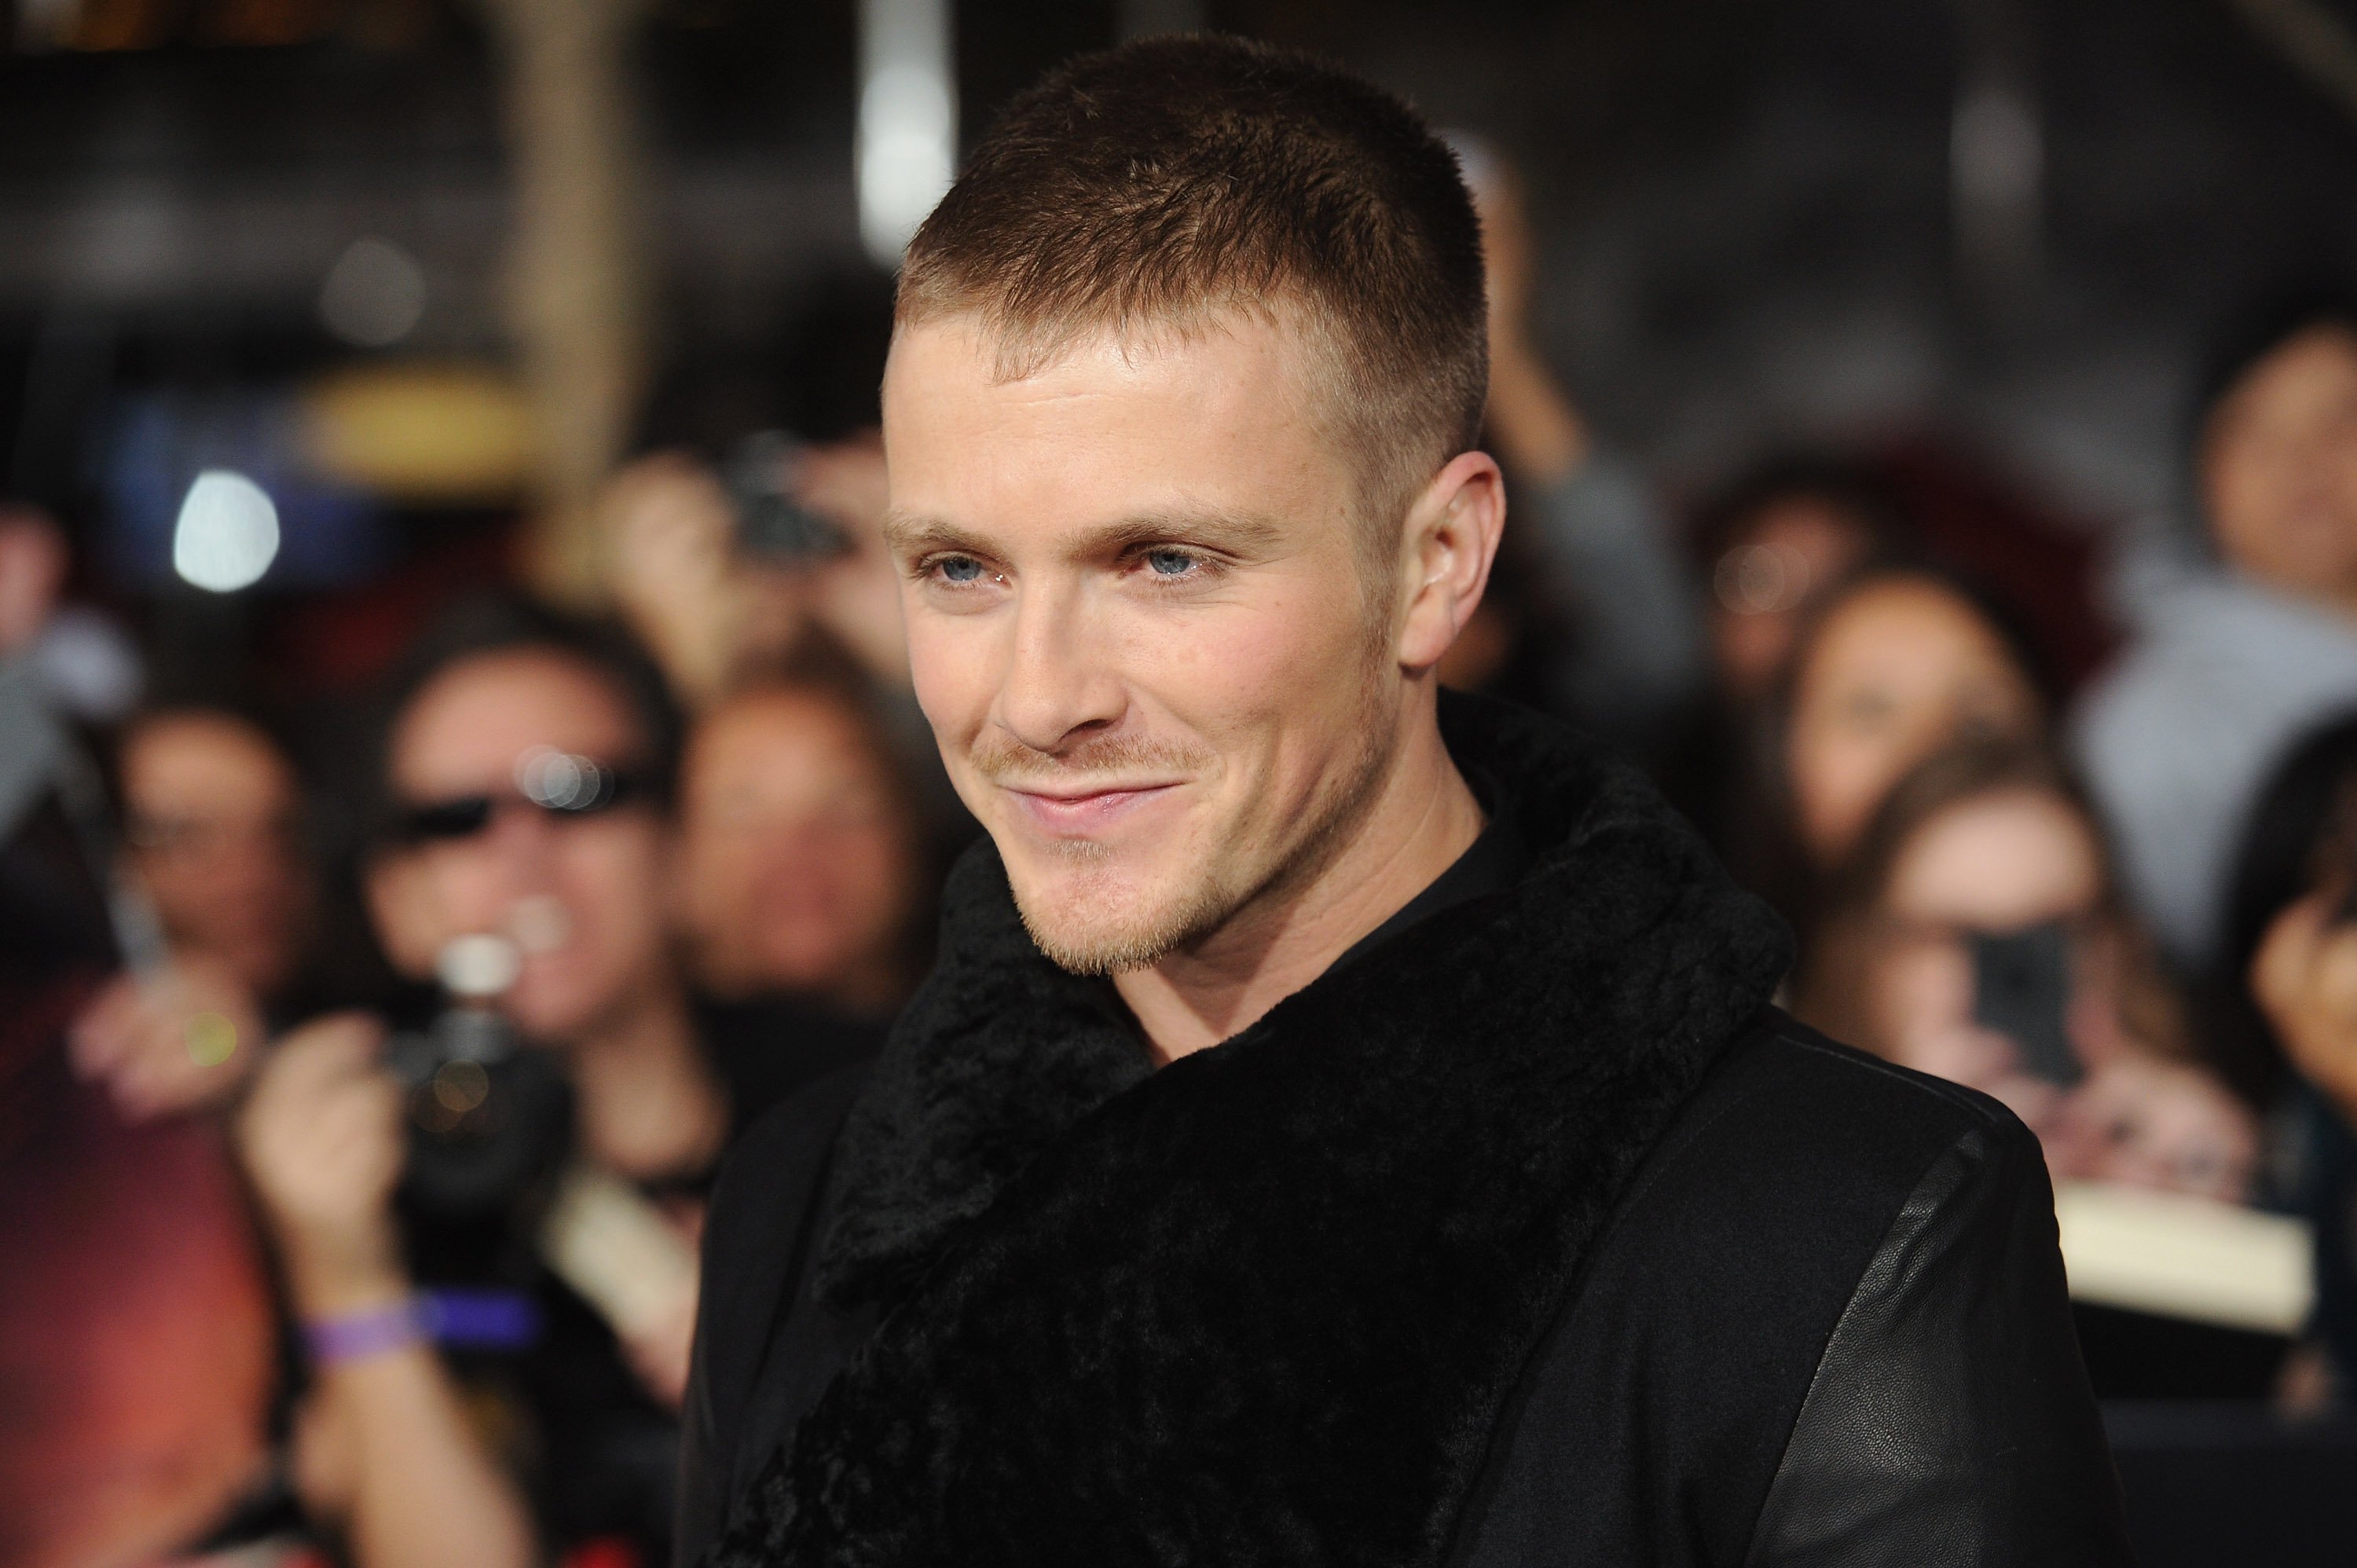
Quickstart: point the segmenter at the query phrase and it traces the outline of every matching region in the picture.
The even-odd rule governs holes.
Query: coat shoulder
[[[1468,1562],[1480,1566],[1555,1561],[1544,1544],[1570,1530],[1608,1548],[1600,1557],[1674,1564],[1740,1561],[1826,1347],[1862,1277],[1924,1177],[1962,1144],[1973,1150],[1977,1180],[2043,1182],[2037,1141],[2004,1107],[1985,1096],[1846,1048],[1773,1009],[1730,1047],[1640,1165],[1579,1285],[1533,1358],[1496,1439]]]
[[[1822,1300],[1837,1312],[1926,1174],[1960,1145],[1970,1146],[1975,1184],[2010,1187],[2044,1171],[2037,1138],[2006,1106],[1975,1090],[1902,1068],[1835,1043],[1777,1009],[1737,1042],[1684,1106],[1633,1178],[1591,1275],[1590,1289],[1616,1287],[1623,1262],[1640,1262],[1648,1280],[1687,1283],[1690,1311],[1724,1316],[1731,1327],[1756,1319],[1762,1298]],[[1809,1343],[1797,1319],[1785,1326],[1796,1346]],[[1809,1360],[1832,1327],[1829,1316],[1816,1332]]]
[[[1894,1064],[1835,1041],[1774,1007],[1741,1039],[1701,1086],[1663,1146],[1668,1154],[1673,1139],[1730,1117],[1759,1127],[1760,1133],[1795,1164],[1844,1163],[1885,1143],[1920,1154],[1925,1165],[1962,1136],[1976,1131],[2017,1153],[2036,1154],[2036,1138],[2003,1104],[1979,1091]],[[1878,1139],[1860,1138],[1869,1128],[1879,1130]]]

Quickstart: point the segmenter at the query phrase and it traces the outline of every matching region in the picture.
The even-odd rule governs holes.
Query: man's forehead
[[[1008,424],[1104,417],[1110,403],[1222,399],[1251,408],[1257,417],[1293,419],[1307,413],[1320,380],[1311,341],[1286,313],[1223,309],[1198,317],[1056,328],[996,324],[981,312],[970,311],[907,322],[896,330],[883,384],[888,456],[896,427],[961,414]]]
[[[991,518],[1035,531],[1198,521],[1247,529],[1312,508],[1351,476],[1347,456],[1308,415],[1310,401],[1292,346],[1245,321],[1232,331],[1152,342],[1103,331],[1071,342],[1059,357],[1011,381],[996,374],[991,344],[978,321],[963,317],[904,328],[896,344],[885,388],[886,452],[891,485],[890,536],[899,546],[941,524],[973,526]]]

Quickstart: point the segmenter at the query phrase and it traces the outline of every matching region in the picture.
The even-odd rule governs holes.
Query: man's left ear
[[[1501,534],[1505,513],[1504,486],[1498,464],[1486,453],[1469,450],[1456,456],[1435,476],[1411,506],[1404,534],[1401,588],[1405,607],[1397,654],[1403,668],[1416,674],[1438,663],[1480,604]]]

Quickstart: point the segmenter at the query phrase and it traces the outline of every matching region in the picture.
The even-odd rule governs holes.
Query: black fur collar
[[[1517,888],[1437,914],[1386,955],[1308,986],[1235,1039],[1151,1074],[1139,1041],[1094,984],[1058,972],[1028,942],[986,845],[963,864],[949,890],[942,963],[903,1020],[844,1137],[844,1194],[820,1260],[823,1297],[884,1309],[882,1325],[763,1475],[716,1556],[719,1563],[1438,1563],[1504,1400],[1627,1176],[1718,1051],[1763,1008],[1790,956],[1776,918],[1732,885],[1639,776],[1545,721],[1498,703],[1450,698],[1441,715],[1451,752],[1507,789],[1537,863]]]

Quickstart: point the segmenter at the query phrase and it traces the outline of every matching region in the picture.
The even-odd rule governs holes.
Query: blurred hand
[[[1519,177],[1501,156],[1483,159],[1482,177],[1471,191],[1481,229],[1488,304],[1491,381],[1487,424],[1502,457],[1516,471],[1544,485],[1556,482],[1579,467],[1588,452],[1586,425],[1537,346],[1532,316],[1536,274],[1535,245]]]
[[[1490,336],[1493,359],[1524,352],[1530,338],[1530,305],[1534,287],[1534,251],[1527,209],[1518,176],[1499,158],[1484,160],[1483,177],[1471,190],[1480,225],[1488,295]]]
[[[631,1369],[646,1390],[666,1408],[677,1412],[683,1402],[689,1374],[696,1313],[696,1294],[691,1291],[660,1321],[622,1337],[620,1342]]]
[[[253,1075],[264,1050],[264,1026],[251,994],[224,966],[210,959],[194,955],[177,958],[159,975],[120,975],[104,989],[75,1024],[69,1038],[70,1060],[78,1076],[104,1087],[124,1116],[134,1122],[221,1105]]]
[[[406,1294],[390,1206],[405,1155],[401,1088],[377,1063],[385,1031],[374,1018],[349,1013],[318,1020],[285,1036],[258,1077],[238,1124],[240,1151],[281,1246],[297,1307],[307,1316],[332,1316],[378,1305]]]
[[[2253,995],[2298,1069],[2348,1117],[2357,1120],[2357,924],[2332,921],[2332,916],[2347,890],[2333,886],[2287,906],[2269,927],[2253,960],[2248,976]]]
[[[909,678],[897,573],[882,545],[881,529],[888,495],[881,446],[870,435],[803,450],[794,455],[788,481],[796,499],[839,527],[849,547],[844,553],[807,563],[749,559],[737,550],[732,504],[716,475],[685,456],[663,453],[630,465],[609,485],[603,503],[611,542],[612,589],[619,609],[654,652],[683,698],[699,703],[717,694],[748,658],[783,652],[814,622],[843,644],[876,681],[905,688]]]
[[[683,454],[663,453],[642,458],[621,470],[608,486],[600,503],[610,544],[611,592],[622,616],[647,643],[684,698],[698,702],[718,692],[736,662],[746,614],[746,588],[736,553],[734,512],[718,478]]]

